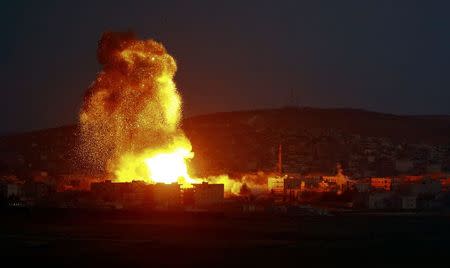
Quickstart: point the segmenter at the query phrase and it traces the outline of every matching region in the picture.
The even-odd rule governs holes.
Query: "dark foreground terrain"
[[[350,215],[315,217],[302,217],[290,218],[285,216],[265,215],[225,215],[221,214],[109,212],[53,210],[54,211],[3,211],[0,226],[0,250],[3,264],[10,260],[17,265],[27,263],[39,267],[45,264],[80,267],[84,266],[109,267],[179,267],[204,266],[251,267],[289,264],[298,267],[342,264],[361,267],[398,264],[441,263],[448,264],[450,235],[450,218],[446,216],[416,216],[412,215],[394,216],[372,216]]]

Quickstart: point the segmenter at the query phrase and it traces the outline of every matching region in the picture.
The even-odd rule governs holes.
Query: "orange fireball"
[[[193,157],[191,144],[184,134],[179,125],[182,114],[181,99],[173,79],[177,68],[175,60],[167,52],[163,45],[153,40],[137,40],[132,33],[105,33],[99,43],[98,54],[99,61],[103,64],[103,68],[87,92],[80,115],[81,131],[83,139],[83,149],[88,157],[105,165],[108,171],[114,174],[117,181],[143,180],[148,182],[179,183],[187,186],[196,181],[188,175],[187,161]]]

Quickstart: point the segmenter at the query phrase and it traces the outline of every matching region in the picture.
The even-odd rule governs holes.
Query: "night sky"
[[[131,29],[141,38],[153,38],[163,43],[178,62],[177,85],[184,99],[185,116],[212,112],[275,107],[290,105],[322,107],[348,107],[400,114],[450,114],[450,1],[312,1],[222,1],[128,1],[38,1],[1,3],[2,40],[0,44],[1,74],[0,133],[28,130],[59,126],[76,122],[83,94],[100,69],[96,56],[97,43],[103,31],[123,31]]]

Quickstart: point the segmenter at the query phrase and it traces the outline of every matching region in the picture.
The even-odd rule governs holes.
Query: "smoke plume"
[[[186,159],[191,153],[191,144],[179,127],[181,115],[181,99],[173,80],[177,68],[175,60],[167,52],[163,45],[153,40],[138,40],[132,32],[107,32],[102,35],[98,45],[97,57],[102,69],[86,92],[80,114],[80,121],[82,141],[81,151],[86,160],[90,161],[123,179],[139,179],[149,172],[144,164],[145,159],[163,151],[168,151],[182,148],[186,153]]]

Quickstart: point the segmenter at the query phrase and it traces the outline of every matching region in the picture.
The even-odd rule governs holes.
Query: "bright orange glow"
[[[118,181],[122,181],[143,180],[149,183],[180,183],[184,188],[191,187],[191,183],[200,183],[201,179],[194,179],[189,175],[187,163],[193,156],[193,152],[191,152],[190,147],[184,148],[181,144],[176,146],[171,150],[148,150],[140,155],[125,155],[121,157],[121,160],[115,173]]]
[[[158,182],[170,183],[177,182],[179,178],[189,178],[187,171],[187,167],[185,162],[185,158],[190,153],[181,149],[180,149],[172,153],[162,153],[155,156],[151,158],[146,159],[145,162],[149,170],[149,177]]]
[[[104,167],[109,173],[114,174],[116,181],[122,181],[143,180],[150,183],[158,182],[169,183],[177,182],[186,186],[196,181],[189,176],[187,162],[193,155],[191,144],[184,134],[179,125],[182,114],[182,101],[173,79],[177,68],[175,60],[167,52],[163,45],[153,40],[137,40],[132,33],[105,33],[100,41],[98,51],[98,57],[103,68],[88,91],[80,114],[81,132],[83,140],[83,152],[86,157]]]
[[[194,155],[190,141],[185,135],[180,126],[182,115],[182,100],[174,81],[177,66],[175,60],[166,50],[162,44],[152,40],[139,40],[131,33],[109,33],[103,34],[98,46],[98,60],[104,67],[86,93],[80,115],[80,128],[83,143],[80,149],[83,157],[99,169],[103,169],[117,181],[126,182],[136,180],[142,180],[149,183],[178,183],[187,188],[193,183],[199,183],[203,180],[190,177],[188,164]],[[239,194],[243,184],[252,186],[254,182],[250,180],[234,180],[225,175],[206,179],[213,183],[223,183],[228,193]]]

